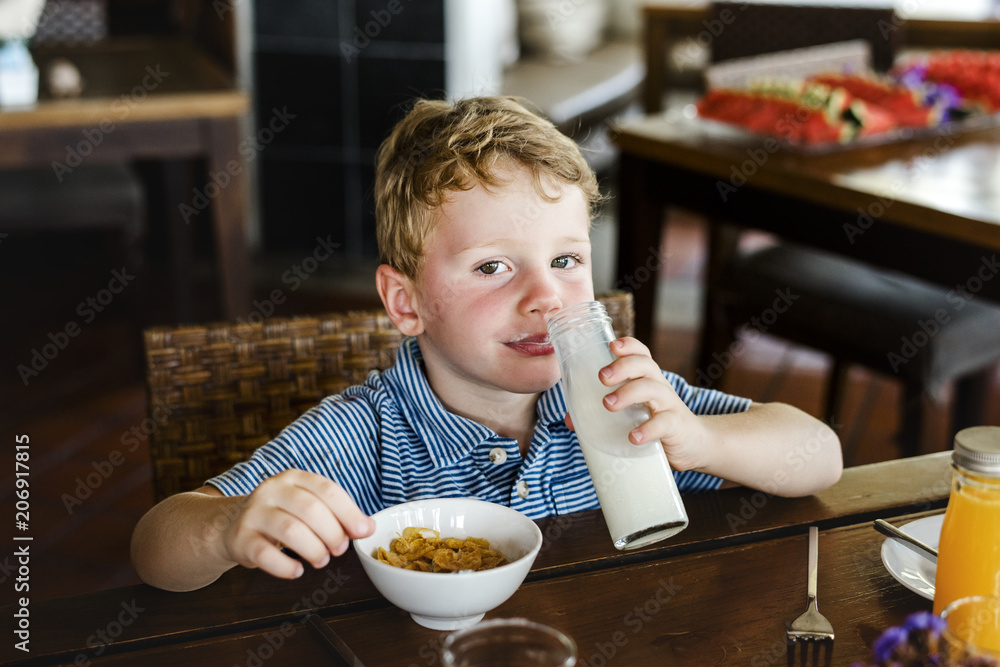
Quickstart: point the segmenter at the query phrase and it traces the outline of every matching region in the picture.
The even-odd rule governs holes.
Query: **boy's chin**
[[[553,387],[560,380],[560,374],[557,372],[550,376],[538,375],[531,377],[526,377],[517,379],[511,378],[505,385],[504,389],[512,393],[527,394],[541,393]]]

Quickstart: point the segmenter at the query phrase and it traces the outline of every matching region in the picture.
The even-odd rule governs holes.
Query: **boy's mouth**
[[[539,334],[520,334],[516,336],[510,341],[504,344],[508,347],[520,353],[530,356],[544,356],[553,354],[554,350],[549,341],[549,337],[547,333]]]

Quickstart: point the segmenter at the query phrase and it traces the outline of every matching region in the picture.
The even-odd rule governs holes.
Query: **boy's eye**
[[[493,275],[510,270],[503,262],[497,261],[490,261],[492,262],[487,262],[478,267],[477,266],[477,271],[487,275]]]
[[[554,268],[565,269],[572,268],[578,264],[579,260],[573,256],[568,255],[562,256],[553,259],[551,266]]]

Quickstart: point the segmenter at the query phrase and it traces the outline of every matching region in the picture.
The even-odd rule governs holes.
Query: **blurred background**
[[[39,75],[37,109],[0,108],[0,140],[41,122],[21,145],[62,157],[37,164],[8,148],[0,161],[0,253],[3,371],[0,375],[0,419],[9,444],[17,434],[29,435],[37,596],[50,597],[134,583],[126,549],[133,524],[152,503],[148,454],[144,449],[147,409],[140,331],[149,326],[291,316],[380,306],[372,281],[377,264],[372,195],[375,150],[415,97],[447,98],[500,93],[524,96],[582,146],[612,200],[594,224],[596,289],[615,289],[615,150],[605,124],[639,114],[643,72],[641,0],[48,0],[30,40]],[[654,340],[648,341],[660,365],[693,381],[705,239],[704,223],[682,210],[671,210],[673,220],[663,244]],[[760,400],[781,400],[820,415],[826,355],[762,335],[732,366],[722,389]],[[895,457],[899,389],[891,380],[852,368],[841,434],[857,464]],[[162,114],[191,114],[191,133],[229,142],[245,184],[228,190],[223,168],[186,153],[180,138],[175,151],[145,149],[142,141],[158,135],[152,100],[176,94],[179,106]],[[228,279],[222,258],[233,241],[217,234],[216,204],[226,199],[245,233],[249,265],[241,279],[249,300],[227,306],[220,287]],[[689,39],[665,56],[673,94],[697,93],[708,55],[695,39]],[[152,117],[134,131],[134,148],[112,160],[94,158],[129,131],[115,122],[147,113]],[[221,140],[210,122],[233,93],[248,102]],[[945,415],[931,414],[923,450],[943,450],[948,439]],[[71,132],[50,119],[72,111],[92,120]],[[3,478],[0,496],[12,514],[13,480]],[[110,53],[109,60],[61,58],[80,51]],[[104,95],[99,108],[87,101]]]

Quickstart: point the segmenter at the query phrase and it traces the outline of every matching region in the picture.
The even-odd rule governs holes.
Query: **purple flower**
[[[874,643],[872,651],[873,667],[935,667],[940,665],[939,642],[945,623],[939,616],[926,610],[909,615],[902,625],[888,628]],[[989,659],[968,658],[958,663],[963,667],[997,667],[996,662]],[[864,667],[859,664],[852,667]]]
[[[897,82],[914,92],[919,98],[924,106],[938,109],[941,119],[945,121],[954,119],[956,111],[961,109],[964,102],[959,91],[954,85],[947,83],[927,80],[927,66],[919,63],[914,63],[894,73],[894,77]]]
[[[939,616],[929,611],[922,611],[910,615],[905,621],[902,627],[909,631],[925,631],[937,636],[943,631],[946,625],[945,621]]]
[[[903,627],[895,626],[887,629],[876,641],[873,646],[872,654],[877,664],[889,664],[894,661],[898,651],[906,646],[909,639],[909,631]]]
[[[926,77],[927,69],[926,65],[919,64],[915,64],[908,67],[897,75],[899,82],[905,86],[912,89],[919,88],[926,83]]]

